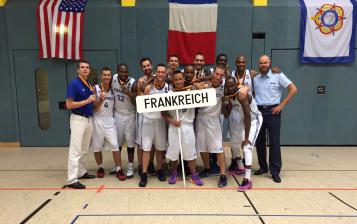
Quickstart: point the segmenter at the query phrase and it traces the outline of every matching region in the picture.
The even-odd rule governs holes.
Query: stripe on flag
[[[82,50],[83,18],[84,8],[88,0],[41,0],[38,5],[37,10],[37,21],[39,45],[40,50],[39,55],[40,58],[53,58],[74,59],[78,60],[83,58]]]
[[[218,12],[217,0],[169,0],[169,8],[170,8],[167,55],[176,54],[180,57],[180,62],[184,64],[188,64],[193,62],[194,55],[198,52],[203,53],[207,64],[213,64],[215,60],[216,41],[217,19],[217,10]]]

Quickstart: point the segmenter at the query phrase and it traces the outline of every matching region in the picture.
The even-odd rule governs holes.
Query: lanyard
[[[88,84],[89,83],[85,80],[80,76],[79,75],[80,80],[93,92],[94,91],[92,86]]]

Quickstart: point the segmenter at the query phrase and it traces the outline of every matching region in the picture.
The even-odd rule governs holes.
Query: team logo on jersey
[[[335,4],[325,4],[318,8],[316,14],[312,17],[310,19],[315,22],[316,26],[317,26],[316,29],[320,30],[321,33],[327,35],[331,34],[331,32],[333,36],[335,32],[340,30],[343,26],[343,20],[347,18],[345,17],[344,16],[344,11],[342,7],[338,6]]]
[[[83,91],[85,91],[84,87],[82,90]]]

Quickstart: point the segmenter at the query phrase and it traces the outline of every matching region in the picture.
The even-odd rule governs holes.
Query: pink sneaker
[[[238,187],[238,191],[243,192],[248,191],[246,190],[252,189],[252,181],[248,180],[249,179],[244,178],[241,185]]]

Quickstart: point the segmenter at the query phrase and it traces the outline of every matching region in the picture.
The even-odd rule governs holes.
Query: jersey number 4
[[[108,106],[108,102],[105,102],[104,105],[105,108],[108,108],[109,104]]]

